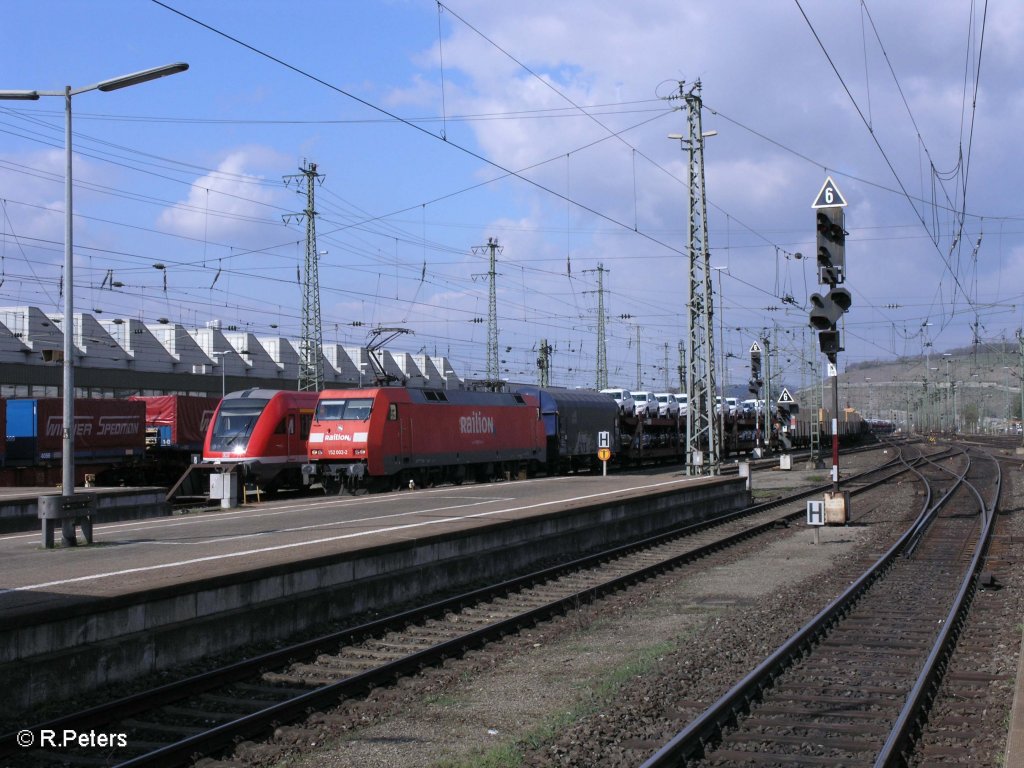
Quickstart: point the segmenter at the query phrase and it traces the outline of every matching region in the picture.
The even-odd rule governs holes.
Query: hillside
[[[891,361],[865,361],[844,366],[841,355],[838,381],[840,406],[854,407],[867,418],[889,419],[903,423],[909,413],[913,423],[925,428],[947,429],[953,422],[962,431],[1003,430],[1007,419],[1019,419],[1021,414],[1020,353],[1018,344],[1006,342],[933,353],[924,356],[899,358]],[[809,403],[815,399],[811,392],[801,392],[797,397],[798,402]],[[830,399],[829,381],[824,381],[825,396]]]

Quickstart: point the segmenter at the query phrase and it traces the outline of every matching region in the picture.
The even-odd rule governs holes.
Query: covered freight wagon
[[[74,404],[74,449],[76,462],[83,461],[97,463],[120,461],[144,455],[145,449],[145,404],[127,400],[76,398]],[[59,398],[11,399],[6,401],[6,461],[9,466],[27,466],[61,461],[63,451],[63,400]]]
[[[178,449],[188,451],[201,452],[206,433],[221,399],[210,397],[176,395],[162,396],[134,396],[128,400],[141,402],[145,404],[146,443],[148,447],[162,449]]]
[[[550,472],[564,472],[582,468],[592,468],[597,466],[598,436],[600,432],[609,432],[609,445],[617,450],[620,443],[619,406],[610,395],[594,391],[545,388],[530,385],[517,387],[515,391],[538,398],[547,438],[547,464]]]

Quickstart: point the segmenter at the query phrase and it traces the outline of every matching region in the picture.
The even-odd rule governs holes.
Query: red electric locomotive
[[[317,392],[252,389],[227,394],[218,407],[206,436],[203,449],[203,461],[207,463],[240,465],[244,477],[271,491],[281,486],[301,484],[301,468],[307,457],[307,442],[318,396]]]
[[[440,482],[462,483],[467,477],[481,481],[525,470],[532,471],[545,462],[546,437],[537,399],[531,395],[455,390],[397,388],[321,391],[309,437],[309,465],[303,469],[307,483],[321,482],[327,491],[359,487],[364,481],[382,487],[424,486]]]

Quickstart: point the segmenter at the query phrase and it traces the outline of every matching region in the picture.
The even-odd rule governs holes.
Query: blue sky
[[[1022,323],[1021,125],[1023,12],[1016,3],[801,1],[492,2],[405,0],[306,3],[173,0],[155,2],[5,2],[0,89],[61,90],[176,61],[188,62],[188,72],[126,89],[74,97],[76,309],[202,326],[211,318],[264,335],[299,336],[304,225],[281,219],[306,203],[284,179],[312,161],[324,176],[316,191],[324,342],[361,345],[374,325],[409,328],[395,350],[447,355],[461,376],[485,374],[488,306],[486,242],[499,240],[497,303],[503,376],[532,381],[541,338],[554,345],[554,384],[592,386],[595,380],[598,266],[603,265],[610,381],[635,388],[638,332],[643,385],[653,389],[674,381],[678,343],[685,337],[686,155],[668,133],[686,133],[686,116],[666,97],[699,78],[705,107],[706,175],[711,262],[716,268],[716,343],[732,384],[746,379],[747,349],[766,332],[776,338],[788,383],[823,366],[807,327],[807,296],[818,289],[813,268],[814,238],[813,199],[828,174],[847,198],[847,286],[853,294],[840,364],[1011,339]],[[63,103],[58,97],[32,102],[0,101],[0,305],[30,304],[59,313],[63,218]]]

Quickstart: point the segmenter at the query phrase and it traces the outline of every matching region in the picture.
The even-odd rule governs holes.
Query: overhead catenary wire
[[[422,220],[416,224],[422,224],[423,218],[429,218],[430,234],[438,241],[442,241],[443,248],[451,248],[452,255],[432,250],[425,242],[425,237],[407,239],[418,242],[420,250],[426,251],[425,258],[423,254],[411,255],[411,249],[407,249],[404,244],[408,240],[400,235],[394,235],[400,238],[402,245],[397,249],[381,248],[378,238],[385,235],[381,234],[380,228],[372,225],[362,232],[358,232],[350,225],[358,219],[354,216],[342,218],[332,214],[331,219],[338,224],[350,227],[339,232],[339,241],[344,242],[350,250],[343,251],[332,245],[332,255],[331,259],[334,263],[333,269],[340,269],[342,262],[350,260],[352,264],[352,269],[364,272],[371,271],[376,268],[388,270],[394,275],[400,275],[399,279],[402,283],[402,290],[394,292],[400,295],[400,302],[394,303],[388,302],[387,312],[393,317],[403,317],[413,311],[413,316],[422,315],[419,309],[413,309],[413,305],[420,305],[420,300],[430,287],[430,293],[437,291],[440,286],[446,286],[450,289],[458,290],[459,276],[456,270],[443,268],[435,272],[435,260],[442,264],[453,260],[454,255],[458,250],[459,232],[456,227],[470,228],[475,225],[470,221],[445,221],[443,216],[435,215],[435,209],[427,210],[423,204],[419,204],[421,215],[417,217]],[[214,277],[214,271],[219,267],[212,262],[220,262],[222,255],[214,244],[218,240],[227,245],[238,247],[240,241],[216,236],[225,231],[212,213],[208,221],[210,238],[208,242],[204,239],[204,248],[208,250],[210,271],[205,278],[196,276],[196,283],[205,287],[209,285]],[[530,264],[524,260],[517,263],[527,270],[540,268],[536,273],[527,271],[527,276],[531,277],[531,285],[536,285],[537,281],[532,278],[534,274],[539,275],[544,274],[551,265],[544,261],[544,253],[539,250],[523,255],[530,259]],[[388,220],[379,220],[382,225],[402,228],[408,232],[415,231],[403,220],[412,217],[392,217]],[[251,263],[258,269],[263,269],[268,265],[278,261],[280,251],[266,251],[274,254],[266,258],[253,259]],[[763,232],[776,245],[789,250],[794,250],[792,243],[787,243],[787,236]],[[650,304],[653,318],[667,304],[661,296],[656,297],[653,290],[648,299],[654,299]],[[573,260],[579,259],[578,268],[590,265],[586,262],[587,254],[582,251],[573,254],[568,247],[567,252]],[[645,258],[644,255],[627,246],[623,250],[629,252],[622,258]],[[622,219],[629,219],[630,229],[637,229],[636,199],[634,195],[634,216]],[[567,241],[583,242],[584,238],[569,232],[566,236]],[[290,267],[292,258],[288,252],[280,260]],[[425,282],[422,275],[422,265],[426,262],[429,266]],[[564,291],[567,297],[573,287],[578,294],[580,286],[570,283],[569,290]],[[450,105],[440,111],[441,117],[449,117]],[[201,192],[192,199],[203,209],[203,201],[199,200]],[[408,280],[412,280],[416,283],[419,294],[415,294]],[[736,248],[749,248],[757,246],[739,242]],[[446,38],[444,51],[446,59],[449,52],[448,43]],[[436,134],[437,126],[443,123],[436,120],[432,123],[435,127],[432,129]],[[656,237],[672,241],[671,237],[667,238],[662,234],[654,233]],[[549,296],[546,285],[540,289],[544,296]],[[209,208],[227,206],[214,206],[215,201],[210,199]],[[223,260],[223,268],[228,269],[228,258]],[[217,284],[219,289],[224,281],[223,275]],[[750,282],[756,284],[761,281],[747,277]],[[623,301],[631,298],[624,290]],[[175,277],[181,279],[181,270],[175,272]],[[247,286],[245,292],[252,294],[253,288]],[[633,154],[634,168],[639,160]],[[765,255],[774,248],[770,246],[765,249]],[[552,297],[561,292],[553,290],[550,294]],[[580,224],[584,223],[584,219],[589,217],[580,216]],[[264,239],[263,245],[275,241]],[[200,217],[192,216],[192,221],[198,221]],[[101,260],[97,259],[97,266],[103,266]],[[348,312],[339,305],[339,312]],[[144,255],[145,249],[140,247],[139,252]],[[566,207],[571,209],[571,204],[567,201]],[[746,239],[744,233],[738,240]],[[559,83],[561,78],[556,78],[554,82]],[[452,123],[447,123],[450,132]],[[236,265],[239,260],[231,259]],[[665,258],[670,258],[671,254],[667,253]],[[186,258],[190,258],[192,254],[186,254]],[[740,231],[738,223],[735,230]],[[446,225],[453,228],[445,230]],[[348,253],[352,253],[353,257],[349,258]],[[95,245],[103,245],[97,241]],[[549,76],[544,71],[543,76]],[[603,227],[605,232],[609,227]],[[879,117],[877,110],[875,117]],[[173,195],[166,196],[173,199]],[[426,300],[431,301],[429,295]],[[640,226],[644,225],[641,219]],[[559,288],[567,288],[563,285]],[[377,208],[381,206],[371,206]]]

